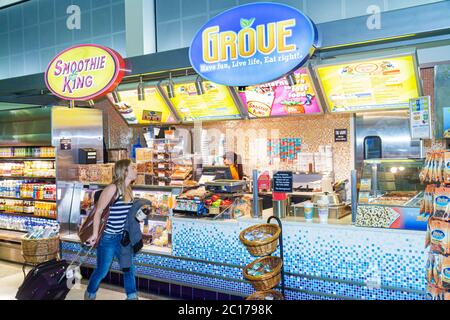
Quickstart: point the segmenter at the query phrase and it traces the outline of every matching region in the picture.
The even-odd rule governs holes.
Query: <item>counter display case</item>
[[[143,198],[151,201],[152,205],[149,209],[150,213],[147,217],[141,224],[141,230],[143,234],[144,251],[155,252],[162,254],[171,254],[172,240],[171,202],[173,196],[181,193],[180,187],[160,186],[133,185],[133,194],[135,198]],[[78,225],[81,225],[93,208],[95,202],[99,197],[99,192],[106,186],[98,184],[84,185],[81,194],[80,216]],[[73,233],[74,238],[77,238],[75,233]]]
[[[424,186],[420,183],[419,174],[423,166],[423,160],[417,159],[373,159],[364,161],[359,184],[358,205],[355,226],[399,229],[420,230],[426,230],[427,218],[420,216],[420,203],[424,194]]]

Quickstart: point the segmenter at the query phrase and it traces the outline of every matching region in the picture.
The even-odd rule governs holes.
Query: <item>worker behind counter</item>
[[[232,178],[234,180],[243,180],[244,176],[243,171],[242,160],[240,156],[234,152],[226,152],[223,156],[224,165],[229,167],[231,172]]]

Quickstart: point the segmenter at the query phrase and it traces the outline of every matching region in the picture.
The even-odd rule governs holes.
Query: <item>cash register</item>
[[[204,184],[206,182],[217,180],[231,180],[232,176],[230,168],[227,166],[204,166],[202,170],[202,174],[199,181],[199,184]],[[203,183],[202,182],[203,179]]]
[[[200,185],[205,185],[207,190],[212,192],[225,193],[231,193],[242,192],[242,191],[246,184],[246,182],[244,181],[233,180],[230,168],[227,166],[204,166],[199,182]]]

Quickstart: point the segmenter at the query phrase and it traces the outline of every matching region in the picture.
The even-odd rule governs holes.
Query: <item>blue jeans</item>
[[[90,278],[88,287],[87,288],[87,295],[91,298],[95,298],[101,282],[107,275],[110,269],[114,256],[119,260],[121,246],[120,242],[121,242],[122,235],[111,235],[104,233],[97,248],[97,266]],[[124,279],[124,287],[128,299],[135,299],[137,296],[134,265],[127,271],[123,271]]]

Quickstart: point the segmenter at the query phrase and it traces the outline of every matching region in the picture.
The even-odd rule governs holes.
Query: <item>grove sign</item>
[[[48,88],[54,95],[62,99],[67,100],[85,101],[101,97],[114,90],[123,78],[125,71],[125,63],[120,54],[109,48],[97,45],[86,44],[68,48],[56,56],[50,63],[45,74],[45,81]]]
[[[206,79],[219,84],[231,86],[248,86],[273,81],[302,66],[313,53],[318,44],[318,36],[316,27],[310,19],[301,12],[292,7],[275,3],[255,3],[237,7],[224,12],[208,21],[196,34],[190,47],[189,54],[191,64],[197,73]]]

